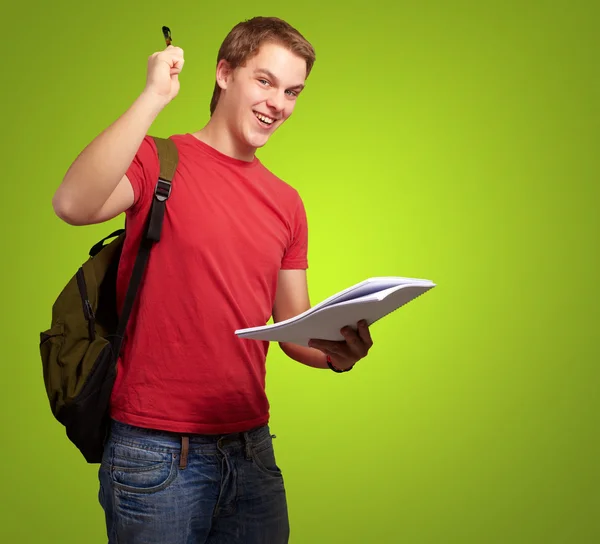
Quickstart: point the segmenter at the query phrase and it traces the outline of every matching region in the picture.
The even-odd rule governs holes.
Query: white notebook
[[[436,284],[428,280],[402,277],[373,277],[365,280],[331,296],[303,313],[287,320],[272,324],[236,330],[235,334],[241,338],[265,341],[290,342],[307,347],[309,339],[321,339],[337,341],[345,340],[340,331],[345,325],[356,329],[358,321],[365,319],[370,325],[433,288]]]

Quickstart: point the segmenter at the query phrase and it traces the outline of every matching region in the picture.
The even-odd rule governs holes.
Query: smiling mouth
[[[258,112],[254,111],[253,113],[260,123],[262,125],[266,127],[269,127],[273,125],[275,121],[276,120],[272,118],[264,115]]]

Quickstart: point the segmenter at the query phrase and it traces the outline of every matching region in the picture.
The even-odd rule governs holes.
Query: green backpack
[[[125,332],[152,246],[159,241],[166,202],[171,192],[171,184],[178,162],[178,151],[172,140],[155,137],[160,164],[160,173],[146,227],[135,262],[120,317],[117,312],[116,285],[118,267],[127,228],[117,230],[91,247],[88,259],[77,271],[64,288],[53,305],[51,327],[40,334],[40,348],[45,386],[53,416],[65,427],[67,437],[80,451],[88,463],[101,463],[109,422],[109,403],[116,375],[116,364]],[[116,238],[108,244],[103,243],[112,238]]]

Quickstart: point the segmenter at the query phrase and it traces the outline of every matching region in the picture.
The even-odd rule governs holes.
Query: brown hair
[[[274,17],[256,17],[239,23],[228,34],[220,47],[217,58],[217,65],[223,59],[227,61],[232,69],[242,66],[253,56],[257,54],[261,44],[267,42],[276,43],[288,48],[292,52],[305,59],[307,68],[307,78],[310,73],[316,58],[313,46],[294,28],[289,24],[281,19]],[[210,113],[213,114],[220,96],[221,89],[216,82],[210,105]]]

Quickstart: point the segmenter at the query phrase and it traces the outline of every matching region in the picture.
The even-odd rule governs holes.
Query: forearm
[[[281,342],[280,346],[286,355],[294,360],[303,364],[314,368],[327,369],[329,368],[326,360],[326,355],[320,350],[313,348],[300,346],[296,344]]]
[[[53,199],[53,207],[68,214],[73,210],[83,216],[93,214],[103,206],[126,173],[142,141],[153,122],[164,107],[164,103],[151,93],[143,92],[125,113],[91,142],[81,153],[69,168]]]

